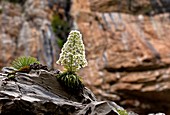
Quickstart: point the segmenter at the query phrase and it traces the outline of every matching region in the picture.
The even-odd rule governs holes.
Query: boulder
[[[0,73],[0,114],[3,115],[9,115],[13,114],[20,115],[56,115],[54,114],[61,115],[96,115],[94,114],[101,115],[119,115],[118,110],[123,110],[123,108],[119,106],[115,103],[113,102],[101,101],[97,101],[97,100],[93,93],[86,87],[83,90],[83,92],[74,94],[70,94],[67,90],[63,88],[57,80],[56,78],[57,72],[58,70],[53,71],[37,70],[32,70],[29,74],[21,73],[16,73],[14,78],[8,78],[7,75],[10,72],[11,68],[9,68],[5,67],[4,69],[3,67],[3,73]],[[133,114],[131,115],[135,115],[136,114],[131,112]]]

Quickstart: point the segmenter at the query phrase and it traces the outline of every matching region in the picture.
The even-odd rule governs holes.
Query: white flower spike
[[[56,63],[59,64],[63,65],[67,70],[67,71],[74,72],[78,71],[81,68],[87,66],[87,61],[85,57],[85,49],[82,38],[82,34],[78,31],[76,30],[72,30],[69,34],[68,39],[67,37],[67,42],[64,44],[62,49],[61,52],[59,59]]]

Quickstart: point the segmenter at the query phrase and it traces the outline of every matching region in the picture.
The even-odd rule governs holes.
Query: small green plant
[[[127,111],[125,110],[117,110],[117,112],[121,115],[128,115]]]
[[[11,65],[12,65],[12,67],[16,69],[16,70],[11,73],[10,73],[6,76],[10,77],[8,76],[13,77],[14,77],[16,73],[16,72],[20,72],[29,73],[31,69],[32,66],[31,65],[36,63],[39,64],[39,60],[38,62],[37,59],[33,57],[29,57],[23,56],[21,57],[19,57],[13,61]]]
[[[37,59],[33,57],[29,57],[21,56],[23,57],[19,57],[12,62],[12,67],[13,67],[18,70],[20,70],[24,67],[30,66],[31,64],[35,63],[39,63],[39,61],[37,61]]]
[[[63,47],[61,51],[61,53],[59,59],[56,63],[62,65],[66,70],[66,71],[58,75],[57,77],[60,82],[61,83],[67,88],[71,90],[78,91],[82,89],[83,87],[83,85],[80,78],[76,73],[77,71],[83,67],[87,66],[87,61],[85,57],[85,48],[83,43],[82,36],[79,31],[75,30],[72,30],[69,35],[66,42]]]
[[[65,21],[64,18],[63,20],[59,14],[54,14],[56,15],[53,15],[51,22],[51,24],[53,31],[57,37],[56,41],[58,46],[59,46],[61,49],[63,45],[66,41],[66,39],[65,35],[67,35],[70,31],[70,25],[68,21]]]

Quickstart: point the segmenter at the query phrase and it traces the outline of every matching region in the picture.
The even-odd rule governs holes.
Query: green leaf
[[[23,56],[19,57],[12,62],[12,67],[13,67],[18,70],[22,68],[30,65],[31,64],[35,63],[39,63],[39,61],[37,61],[37,59],[33,57],[30,57]]]
[[[117,112],[121,115],[128,115],[127,111],[125,110],[117,110]]]
[[[81,81],[79,76],[74,73],[68,72],[67,71],[65,72],[60,74],[56,76],[58,81],[59,81],[61,85],[63,85],[66,89],[74,92],[79,91],[81,91],[82,90],[84,86]]]

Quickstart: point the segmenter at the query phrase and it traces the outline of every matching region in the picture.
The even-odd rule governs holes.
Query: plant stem
[[[72,72],[73,71],[72,68],[73,59],[73,55],[71,55],[71,60],[70,71]]]

